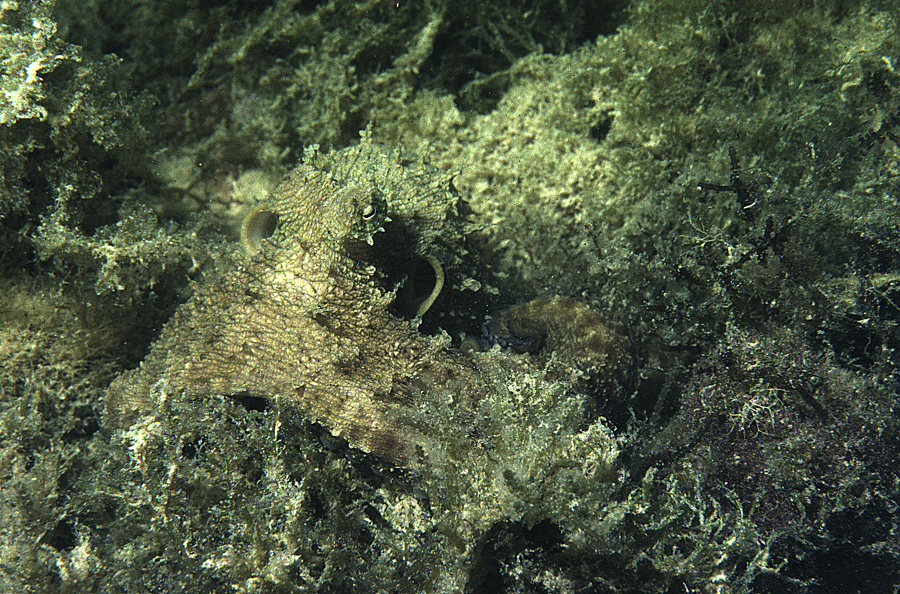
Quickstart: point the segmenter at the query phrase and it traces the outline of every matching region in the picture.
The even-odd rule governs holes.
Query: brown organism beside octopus
[[[379,248],[376,235],[392,220],[415,228],[418,239],[411,249],[436,266],[449,255],[431,250],[440,234],[452,228],[457,198],[450,190],[450,176],[364,139],[360,145],[327,155],[311,157],[284,178],[271,197],[248,215],[241,233],[247,255],[239,266],[200,288],[173,316],[139,368],[123,373],[109,386],[104,423],[122,428],[157,409],[161,398],[195,399],[243,394],[262,397],[292,407],[353,447],[400,467],[415,468],[425,464],[437,436],[424,434],[409,421],[430,386],[461,385],[466,396],[451,405],[476,410],[487,389],[478,367],[478,354],[454,350],[447,335],[423,336],[410,321],[396,317],[388,310],[398,291],[380,288],[374,267],[366,263],[368,254]],[[574,300],[556,297],[513,308],[512,315],[545,332],[548,349],[541,355],[506,353],[497,356],[521,358],[524,365],[544,366],[551,351],[572,368],[592,374],[614,371],[623,354],[622,341],[591,308]],[[578,324],[560,323],[560,312]]]

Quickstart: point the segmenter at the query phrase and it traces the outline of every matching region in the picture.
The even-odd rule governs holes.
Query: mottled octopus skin
[[[124,373],[109,386],[105,424],[125,426],[154,407],[152,394],[166,393],[169,397],[195,399],[244,394],[264,397],[290,406],[353,446],[397,466],[414,468],[426,462],[432,437],[421,435],[405,420],[431,385],[468,385],[468,399],[455,405],[475,408],[485,389],[472,356],[450,348],[448,336],[424,337],[407,321],[393,316],[387,309],[394,295],[376,284],[374,271],[360,256],[378,247],[376,235],[389,218],[424,216],[422,236],[439,234],[455,200],[449,189],[449,177],[402,161],[399,153],[365,143],[357,147],[303,164],[286,176],[265,206],[279,218],[276,231],[238,267],[202,287],[173,316],[139,368]],[[577,336],[568,336],[552,323],[541,323],[552,335],[548,344],[561,342],[578,351],[572,361],[583,367],[584,360],[610,365],[617,355],[615,336],[584,303],[553,297],[516,314],[539,318],[559,307],[602,329],[591,328],[575,330],[578,335],[591,335],[599,352],[584,354]]]

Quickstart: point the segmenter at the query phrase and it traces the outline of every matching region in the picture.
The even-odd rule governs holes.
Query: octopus
[[[489,388],[479,370],[479,353],[453,347],[446,331],[427,336],[418,330],[417,321],[433,305],[445,282],[445,268],[454,264],[453,238],[465,232],[451,175],[365,139],[359,145],[325,155],[311,154],[282,180],[270,197],[247,215],[240,233],[245,254],[234,268],[197,289],[166,324],[142,365],[115,378],[107,393],[105,423],[123,428],[154,409],[160,398],[194,399],[248,395],[289,407],[349,445],[397,467],[414,469],[426,463],[435,439],[410,421],[411,413],[433,386],[461,385],[466,396],[447,405],[466,409],[464,417],[477,417],[478,402]],[[622,339],[592,308],[571,298],[549,297],[518,306],[494,319],[488,331],[495,355],[521,359],[523,365],[546,365],[549,359],[563,357],[581,376],[610,377],[626,357]],[[373,263],[392,261],[415,262],[426,272],[409,275],[391,285]],[[418,288],[415,276],[429,279]]]

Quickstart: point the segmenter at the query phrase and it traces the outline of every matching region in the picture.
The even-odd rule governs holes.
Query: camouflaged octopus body
[[[425,462],[431,439],[409,425],[410,414],[430,386],[463,385],[469,398],[454,405],[473,409],[484,388],[474,357],[449,348],[448,336],[426,337],[387,310],[395,295],[377,286],[374,268],[366,264],[365,256],[378,246],[373,240],[389,220],[415,228],[420,241],[411,249],[425,252],[453,221],[456,198],[449,190],[449,176],[403,159],[400,154],[365,143],[330,155],[314,157],[286,176],[267,203],[257,208],[245,224],[245,242],[252,253],[240,267],[202,288],[172,317],[140,368],[125,373],[115,380],[108,391],[106,422],[123,426],[157,407],[160,396],[192,399],[243,394],[265,397],[291,406],[356,448],[378,456],[398,466],[415,467]],[[587,306],[557,298],[549,307],[585,310]],[[609,344],[600,345],[603,365],[614,359]],[[546,316],[546,306],[524,312],[532,317]]]
[[[370,250],[373,236],[387,219],[386,203],[403,204],[420,203],[444,214],[453,206],[454,198],[446,189],[447,179],[434,173],[423,193],[422,172],[401,165],[399,153],[364,144],[335,156],[313,158],[286,176],[263,209],[278,220],[270,238],[260,240],[258,251],[236,270],[199,289],[196,295],[175,313],[139,369],[124,373],[112,384],[107,397],[107,421],[122,426],[155,406],[150,394],[162,392],[182,398],[245,394],[281,399],[356,448],[376,454],[399,466],[409,465],[410,449],[425,440],[397,422],[395,411],[410,405],[407,384],[431,367],[446,345],[446,339],[421,336],[406,322],[386,312],[393,296],[376,286],[373,269],[352,256]],[[403,195],[415,187],[415,200]]]

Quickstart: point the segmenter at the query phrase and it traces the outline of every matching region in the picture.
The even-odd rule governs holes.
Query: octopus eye
[[[376,212],[374,205],[368,203],[363,210],[362,215],[362,219],[367,222],[372,220],[375,216]]]
[[[265,204],[261,204],[254,208],[246,217],[243,222],[241,229],[241,242],[245,250],[250,254],[254,254],[262,249],[262,242],[273,235],[278,223],[278,216]]]

